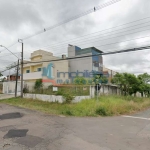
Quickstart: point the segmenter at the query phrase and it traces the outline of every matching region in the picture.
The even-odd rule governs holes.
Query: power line
[[[108,2],[96,7],[93,7],[96,9],[91,8],[93,9],[89,9],[89,10],[82,13],[78,15],[64,21],[50,27],[46,28],[45,28],[42,30],[34,34],[24,38],[22,38],[22,40],[26,40],[40,34],[52,29],[53,29],[67,23],[82,17],[91,13],[95,12],[95,9],[97,11],[104,8],[116,3],[122,0],[112,0]]]
[[[66,42],[66,40],[63,42],[59,42],[56,44],[44,46],[39,46],[43,48],[50,47],[52,48],[56,46],[54,45],[59,45],[68,44],[68,42],[70,42],[79,41],[80,39],[78,38],[80,38],[90,35],[98,33],[103,31],[104,30],[100,31],[89,34],[76,38],[69,40]],[[104,33],[103,35],[117,31],[129,28],[137,26],[142,24],[149,23],[150,21],[146,22],[135,25],[120,29],[111,31],[109,32]],[[123,32],[127,32],[128,31],[137,29],[145,27],[149,27],[149,25],[147,25],[145,26],[136,28],[125,31],[120,32],[116,33],[113,34],[118,34]],[[94,35],[96,36],[92,36],[85,38],[84,39],[84,40],[92,37],[96,37],[100,35]],[[74,39],[78,39],[79,40],[74,40]],[[63,44],[60,44],[61,43]]]
[[[2,45],[0,45],[0,47],[3,47],[7,50],[13,55],[19,59],[19,57],[17,56],[10,50],[6,47]]]
[[[150,46],[144,46],[146,47],[141,47],[129,49],[116,51],[108,52],[99,54],[91,55],[82,56],[74,57],[69,57],[65,59],[59,59],[49,60],[41,61],[35,62],[37,61],[33,62],[27,62],[22,64],[26,64],[35,63],[50,62],[57,61],[62,61],[74,59],[85,58],[95,56],[108,55],[122,53],[134,51],[137,51],[145,49],[150,49]]]
[[[150,29],[144,29],[144,30],[133,32],[127,34],[117,35],[119,36],[110,37],[112,35],[108,35],[110,38],[102,38],[98,37],[100,38],[90,39],[85,41],[78,42],[78,44],[81,43],[87,43],[87,41],[89,42],[92,41],[93,44],[94,43],[102,41],[111,39],[120,37],[133,34],[136,33],[138,33],[149,30]],[[55,48],[58,49],[56,48],[60,49],[58,48],[62,46],[60,45],[61,46],[51,47],[51,46],[47,48]],[[91,40],[95,40],[96,39],[101,39],[103,40],[94,41]],[[128,32],[126,31],[122,31],[124,32],[119,32],[121,33]],[[136,28],[135,29],[131,29],[131,31],[135,30]],[[144,27],[149,27],[149,25],[148,25]],[[84,44],[79,44],[82,45],[86,45]],[[103,36],[106,37],[108,36]],[[140,28],[142,28],[141,26]],[[74,45],[76,45],[75,43]],[[117,32],[117,34],[118,34],[118,33]],[[66,42],[66,44],[67,44],[67,43]],[[64,46],[65,46],[65,45],[64,44]]]
[[[4,57],[5,56],[9,56],[13,54],[8,54],[6,55],[0,56],[0,58]],[[19,54],[21,52],[16,52],[18,53],[13,53],[15,54]]]
[[[110,44],[105,44],[97,46],[94,47],[102,47],[115,44],[120,43],[128,42],[131,41],[139,39],[141,39],[145,38],[150,37],[150,35],[146,36],[145,36],[137,38],[133,38],[131,39],[118,42],[108,43]],[[85,44],[84,43],[84,45],[85,45]],[[60,52],[60,54],[61,54],[61,53]]]
[[[141,39],[145,38],[150,37],[150,35],[142,37],[138,38],[135,38],[127,40],[123,40],[125,41],[111,43],[98,46],[94,46],[97,47],[106,46],[115,44],[120,43],[128,42],[131,41],[139,39]],[[62,52],[60,53],[56,53],[58,54],[62,54],[60,55],[65,54],[68,52]],[[110,51],[105,51],[108,52]],[[112,50],[112,49],[111,48],[111,50]],[[102,49],[102,51],[103,51],[103,50]]]
[[[2,70],[4,71],[0,71],[0,73],[2,73],[6,71],[14,68],[18,66],[19,65],[16,65],[12,67],[13,68]]]
[[[48,62],[61,61],[72,60],[73,59],[86,58],[94,56],[107,55],[117,54],[122,53],[132,52],[148,49],[150,49],[150,46],[144,46],[146,47],[141,47],[129,49],[116,51],[108,52],[99,54],[91,55],[82,56],[76,57],[72,57],[64,59],[60,59],[50,60],[41,61],[35,62],[26,62],[22,64],[38,63]],[[9,70],[9,69],[5,69],[7,70],[0,71],[1,73],[6,71]],[[16,65],[11,68],[10,69],[11,69],[16,67],[19,65]]]
[[[131,41],[144,38],[149,37],[150,37],[150,35],[142,37],[138,38],[135,38],[123,41],[111,43],[98,46],[95,47],[101,47],[111,45],[118,43],[123,43],[129,41]]]
[[[136,31],[136,32],[128,33],[128,34],[123,34],[124,35],[114,36],[114,37],[107,38],[107,39],[105,38],[105,39],[99,37],[99,38],[96,38],[96,39],[99,39],[100,38],[100,39],[103,39],[103,40],[98,40],[98,41],[92,41],[92,40],[94,40],[94,39],[90,39],[85,41],[78,42],[78,44],[73,44],[73,45],[78,45],[79,43],[85,43],[85,44],[80,44],[80,45],[86,45],[87,44],[87,41],[92,41],[92,43],[96,43],[96,42],[99,42],[104,40],[113,39],[113,38],[117,38],[117,37],[125,36],[125,35],[130,35],[130,34],[138,33],[138,32],[143,32],[143,31],[146,31],[150,29],[145,29],[140,31]],[[149,25],[143,26],[143,27],[138,27],[138,28],[130,29],[130,30],[128,30],[128,31],[132,31],[136,29],[143,28],[143,27],[149,27]],[[115,33],[116,34],[127,32],[127,31],[119,32],[119,33]],[[60,48],[58,48],[56,47],[56,49],[59,49],[54,51],[59,51]],[[52,48],[51,46],[46,48]],[[58,45],[58,47],[61,47]],[[105,37],[107,37],[106,35]],[[66,46],[65,44],[64,46]],[[55,47],[53,47],[54,49]],[[146,22],[147,23],[147,22]],[[111,36],[111,35],[110,35]],[[104,37],[104,36],[103,36]],[[62,47],[61,48],[62,48]]]

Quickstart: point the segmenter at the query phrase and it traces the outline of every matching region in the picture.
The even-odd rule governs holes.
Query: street
[[[53,116],[45,114],[35,111],[20,108],[2,104],[0,106],[0,149],[9,150],[72,150],[127,150],[149,150],[150,144],[150,120],[147,118],[150,118],[150,110],[131,116],[108,117],[104,118],[99,117],[97,118],[93,118],[87,117],[83,118],[73,117],[57,116]]]

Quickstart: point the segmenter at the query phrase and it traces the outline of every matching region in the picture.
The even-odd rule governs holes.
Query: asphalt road
[[[150,110],[131,116],[125,116],[100,118],[91,118],[87,117],[83,118],[74,117],[54,116],[47,115],[39,112],[29,110],[11,106],[5,105],[0,104],[0,150],[150,150]]]

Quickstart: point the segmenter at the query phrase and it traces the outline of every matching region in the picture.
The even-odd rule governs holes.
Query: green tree
[[[140,91],[139,91],[142,95],[143,97],[143,93],[148,96],[150,96],[150,75],[146,73],[143,74],[139,75],[138,74],[138,79],[139,79],[141,83],[140,87]]]
[[[0,71],[0,77],[3,76],[3,75]]]
[[[119,85],[122,92],[122,94],[126,95],[130,95],[134,94],[139,91],[140,91],[140,87],[142,83],[141,82],[135,75],[127,73],[117,73],[113,78],[111,82],[114,84]]]
[[[83,77],[78,76],[74,78],[74,83],[78,85],[84,85],[88,83],[86,79]]]
[[[104,84],[108,83],[108,79],[106,77],[98,75],[94,75],[93,77],[93,81],[95,84],[104,83],[106,83]]]

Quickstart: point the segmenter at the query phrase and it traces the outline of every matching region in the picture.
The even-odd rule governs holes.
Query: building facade
[[[111,83],[111,81],[114,76],[117,72],[108,68],[104,67],[103,68],[103,76],[104,76],[108,78],[108,82]]]
[[[64,56],[63,54],[61,58],[54,56],[53,57],[53,53],[42,50],[38,50],[34,51],[31,55],[30,61],[24,61],[23,76],[23,80],[29,82],[34,82],[38,79],[42,79],[43,83],[50,85],[51,84],[55,85],[59,84],[68,83],[72,83],[74,78],[77,76],[82,76],[86,78],[90,78],[93,76],[93,72],[96,72],[101,75],[103,74],[103,64],[102,51],[99,50],[94,47],[93,47],[82,49],[76,46],[69,46],[68,49],[68,57],[66,58],[65,54]]]
[[[59,58],[55,56],[50,52],[49,52],[42,50],[36,50],[38,51],[34,51],[31,55],[31,61],[24,61],[23,76],[24,81],[33,82],[34,82],[38,79],[42,79],[43,83],[53,84],[53,85],[58,84],[56,83],[60,81],[58,80],[62,80],[61,75],[59,78],[58,74],[57,76],[58,72],[68,72],[68,60],[59,60],[61,58]],[[67,73],[65,77],[63,77],[63,82],[67,82],[65,81],[68,80],[68,76]],[[57,61],[58,59],[59,61]]]
[[[101,75],[103,74],[103,58],[101,54],[103,53],[103,52],[94,47],[93,47],[82,49],[76,46],[69,46],[68,49],[68,58],[76,58],[74,59],[69,59],[69,71],[72,72],[80,72],[81,76],[83,73],[83,76],[88,78],[92,76],[93,72],[96,72]]]

